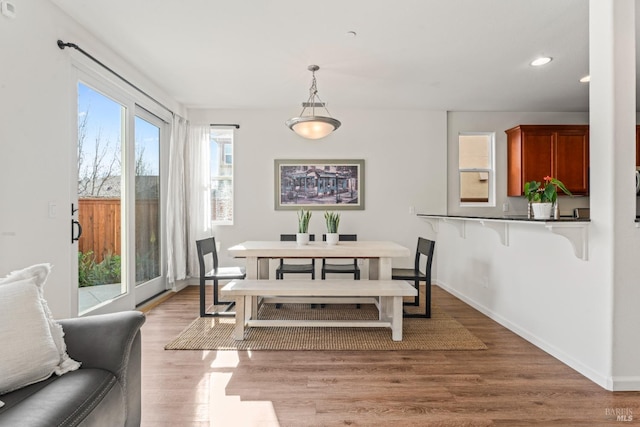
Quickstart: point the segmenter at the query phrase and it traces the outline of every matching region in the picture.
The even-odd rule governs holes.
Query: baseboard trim
[[[632,377],[624,376],[614,376],[609,381],[607,389],[614,391],[640,391],[640,377],[636,376],[630,376]]]
[[[168,290],[164,292],[151,299],[146,301],[135,309],[139,310],[144,313],[148,313],[150,311],[154,308],[166,301],[175,295],[175,292],[172,290]]]

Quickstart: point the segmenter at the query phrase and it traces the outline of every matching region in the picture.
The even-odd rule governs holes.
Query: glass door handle
[[[72,244],[79,240],[82,234],[82,228],[81,224],[77,221],[72,219],[71,222],[71,242]],[[77,228],[77,236],[75,232]]]

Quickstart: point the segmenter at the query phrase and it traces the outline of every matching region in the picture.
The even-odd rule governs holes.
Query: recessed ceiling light
[[[547,64],[552,61],[552,58],[550,57],[541,57],[534,60],[529,64],[532,66],[541,66]]]
[[[346,34],[347,37],[351,38],[355,38],[357,35],[358,34],[354,31],[347,31]]]
[[[583,77],[579,80],[581,83],[585,83],[590,82],[590,75],[588,75]]]

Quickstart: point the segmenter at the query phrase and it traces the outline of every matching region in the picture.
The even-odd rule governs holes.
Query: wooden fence
[[[121,199],[99,198],[84,198],[79,200],[78,219],[82,227],[82,235],[78,241],[79,251],[85,253],[92,250],[97,262],[101,262],[106,255],[121,255]],[[158,227],[158,199],[136,201],[136,252],[158,245],[160,238],[155,234]]]

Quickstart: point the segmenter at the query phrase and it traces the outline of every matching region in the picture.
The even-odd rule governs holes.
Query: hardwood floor
[[[485,426],[494,425],[515,426],[526,425],[563,426],[592,425],[596,426],[632,424],[640,419],[640,392],[609,392],[434,285],[433,301],[463,324],[490,348],[485,351],[314,352],[310,351],[166,351],[164,346],[198,316],[198,287],[189,287],[149,311],[142,332],[143,343],[142,426],[170,426]],[[616,421],[616,411],[631,422]]]

